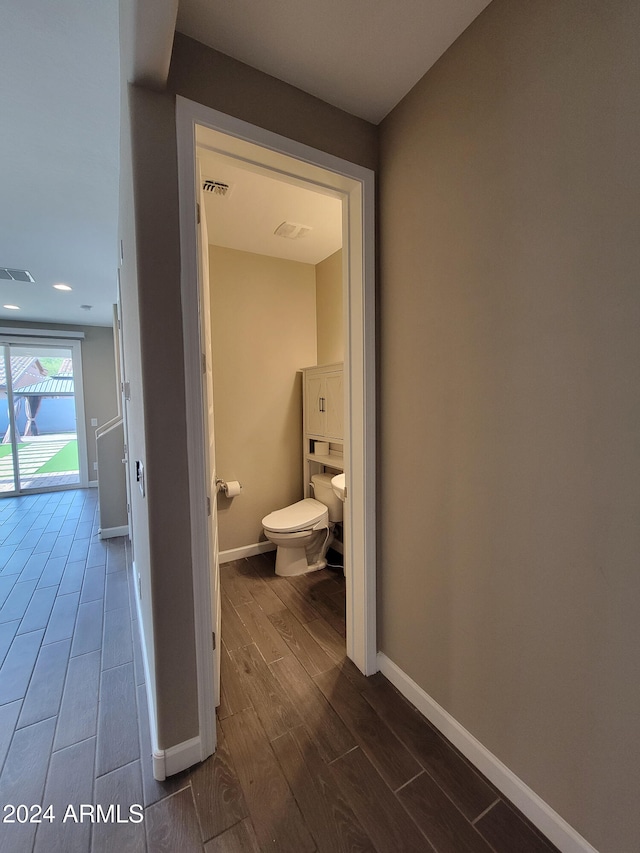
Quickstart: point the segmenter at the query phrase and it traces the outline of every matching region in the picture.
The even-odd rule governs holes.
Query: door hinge
[[[207,512],[208,516],[211,516],[211,500],[210,496],[207,496]]]
[[[214,651],[216,648],[216,636],[215,632],[212,632],[212,647]]]
[[[202,373],[205,374],[207,369],[206,353],[202,353],[201,355],[202,365]]]
[[[197,212],[197,224],[200,224],[201,220],[200,208],[200,204],[198,203],[196,204]]]

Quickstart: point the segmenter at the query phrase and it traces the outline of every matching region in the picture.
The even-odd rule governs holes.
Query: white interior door
[[[200,339],[203,369],[202,376],[202,397],[203,401],[207,491],[209,511],[208,535],[211,596],[211,607],[215,646],[213,679],[215,706],[220,705],[220,642],[221,619],[218,542],[216,470],[215,457],[212,360],[212,358],[208,234],[199,162],[197,167],[198,183],[197,195],[199,208],[198,241],[200,311]]]

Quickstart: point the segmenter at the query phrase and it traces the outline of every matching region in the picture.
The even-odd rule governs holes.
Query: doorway
[[[80,352],[78,341],[56,341],[34,338],[14,338],[8,336],[0,339],[0,495],[7,496],[85,486],[87,482],[86,447]]]
[[[218,615],[210,593],[218,583],[210,568],[218,563],[209,521],[211,503],[216,496],[206,472],[208,437],[206,390],[203,386],[203,348],[201,344],[201,289],[198,284],[196,141],[252,169],[268,172],[292,184],[311,187],[340,199],[343,212],[345,351],[345,470],[349,490],[344,522],[346,581],[347,654],[366,675],[377,671],[375,603],[375,440],[374,185],[373,172],[184,99],[177,98],[178,161],[180,196],[183,320],[185,347],[185,380],[190,486],[201,752],[204,758],[215,749],[215,711],[210,697],[218,694],[219,672],[211,638]]]

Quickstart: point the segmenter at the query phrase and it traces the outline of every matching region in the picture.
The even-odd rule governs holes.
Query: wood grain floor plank
[[[289,656],[273,663],[270,667],[285,691],[291,698],[304,724],[312,734],[325,761],[330,762],[356,746],[355,739],[331,705],[295,657]]]
[[[428,773],[423,773],[398,792],[399,799],[425,835],[439,853],[492,853],[491,848],[478,832],[449,799]],[[515,849],[520,853],[520,848],[510,848]]]
[[[345,597],[342,593],[336,595],[322,596],[312,603],[317,613],[329,623],[333,629],[343,637],[346,637]]]
[[[398,800],[388,787],[360,748],[356,748],[330,765],[333,777],[359,821],[371,839],[378,853],[433,853],[433,849]]]
[[[292,585],[283,577],[278,577],[274,575],[273,579],[270,583],[273,590],[282,602],[282,609],[287,608],[302,622],[308,622],[318,618],[320,614],[310,602]]]
[[[101,775],[140,758],[139,738],[136,716],[136,706],[135,687],[132,662],[126,664],[103,671],[101,679],[98,725],[98,740],[96,769],[97,775]]]
[[[287,610],[281,610],[276,613],[270,615],[269,619],[286,644],[285,648],[293,653],[310,675],[316,675],[329,669],[334,665],[333,661],[293,614]]]
[[[315,846],[284,776],[255,713],[251,708],[222,721],[222,726],[244,795],[255,832],[262,850],[276,850],[280,853],[310,853],[315,850]]]
[[[21,620],[24,616],[32,596],[37,584],[37,578],[25,581],[18,581],[16,582],[0,610],[0,622],[5,622]]]
[[[0,772],[1,772],[11,741],[17,721],[21,711],[22,703],[20,699],[10,703],[0,705]]]
[[[339,669],[334,669],[315,677],[314,681],[322,691],[329,702],[339,715],[367,756],[376,767],[391,789],[395,790],[419,773],[422,769],[416,760],[365,700],[344,674]]]
[[[257,838],[250,819],[247,818],[224,832],[219,836],[209,841],[204,848],[205,853],[261,853]]]
[[[71,638],[73,635],[79,601],[79,592],[75,592],[63,595],[58,595],[56,599],[49,619],[47,628],[43,640],[43,644],[53,643],[63,639]]]
[[[19,634],[46,628],[54,605],[57,590],[55,586],[37,589],[36,588],[26,609],[24,616],[21,621],[18,631]]]
[[[490,806],[496,800],[496,793],[490,786],[425,719],[420,713],[404,699],[386,679],[381,678],[364,694],[366,699],[391,729],[468,819],[473,820]]]
[[[249,604],[236,605],[235,609],[265,661],[269,663],[291,653],[288,646],[272,622],[262,610],[256,601],[252,600]]]
[[[298,713],[280,683],[269,669],[255,646],[252,644],[231,652],[230,655],[236,666],[240,679],[251,702],[269,739],[277,737],[302,722]]]
[[[192,794],[190,787],[186,787],[174,794],[161,800],[146,809],[145,816],[148,849],[149,853],[202,853],[202,841]]]
[[[362,853],[374,850],[373,845],[334,782],[329,769],[324,763],[312,742],[306,729],[301,727],[285,734],[271,744],[320,853]]]
[[[481,818],[475,825],[478,831],[497,853],[511,853],[516,850],[520,853],[558,853],[557,848],[545,839],[544,839],[504,802],[500,801]]]
[[[34,665],[37,658],[44,633],[44,629],[24,634],[15,636],[0,670],[0,704],[11,702],[25,697]]]
[[[221,615],[222,635],[225,643],[230,651],[241,647],[247,645],[252,642],[251,636],[244,624],[238,615],[235,608],[223,590],[221,590]]]
[[[103,600],[94,600],[79,605],[77,619],[72,643],[71,656],[83,655],[96,650],[100,650],[102,646],[103,616]]]
[[[102,805],[105,810],[111,805],[120,806],[120,813],[123,819],[128,818],[133,814],[130,810],[133,805],[141,805],[143,801],[142,783],[140,761],[135,761],[125,766],[117,769],[96,779],[95,786],[95,802]],[[137,823],[131,822],[125,823],[106,822],[94,825],[92,839],[92,853],[146,853],[146,835],[143,821]]]
[[[93,803],[95,742],[93,738],[53,753],[51,757],[43,799],[44,803],[51,804],[57,819],[51,823],[43,822],[38,827],[34,849],[34,853],[85,853],[90,849],[91,829],[91,821],[79,819],[79,805]],[[69,805],[73,806],[76,819],[63,820]]]
[[[238,560],[225,563],[220,566],[220,580],[222,588],[234,606],[250,603],[254,599],[247,586],[245,577],[239,569],[244,560]]]
[[[281,600],[274,592],[265,578],[261,576],[254,566],[252,557],[246,560],[247,566],[245,576],[249,584],[249,589],[253,598],[264,612],[269,615],[282,609],[283,605]]]
[[[130,607],[126,606],[113,610],[106,610],[104,614],[104,631],[102,653],[102,668],[105,669],[133,661],[133,648],[130,613]]]
[[[223,642],[220,659],[221,663],[221,682],[224,687],[225,697],[227,705],[228,715],[236,713],[239,711],[252,707],[251,700],[241,680],[234,661],[232,660],[224,642]]]
[[[80,602],[84,603],[89,601],[100,600],[104,598],[105,584],[105,565],[85,569],[85,571],[81,594]]]
[[[22,804],[41,804],[46,779],[47,765],[53,739],[55,719],[51,718],[22,729],[15,733],[7,756],[0,781],[0,803]],[[31,853],[37,824],[8,824],[0,821],[0,850],[15,853]]]
[[[97,735],[97,726],[100,673],[100,650],[84,655],[70,658],[64,688],[58,719],[54,744],[56,750]]]
[[[40,588],[51,586],[58,586],[62,578],[66,564],[66,557],[50,557],[48,560],[38,581],[37,587]]]
[[[18,724],[20,728],[57,715],[60,705],[68,663],[71,640],[67,639],[57,643],[41,646],[38,656],[24,701]]]
[[[199,819],[204,841],[222,833],[248,816],[248,810],[225,738],[220,725],[218,725],[218,741],[215,754],[191,770],[190,777],[196,809]]]

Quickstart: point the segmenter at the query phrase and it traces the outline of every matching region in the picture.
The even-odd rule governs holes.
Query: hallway
[[[160,784],[153,779],[144,677],[132,591],[130,541],[97,539],[97,491],[76,490],[0,500],[0,799],[7,819],[6,805],[42,806],[41,823],[0,824],[0,851],[8,853],[178,853],[335,853],[419,851],[445,853],[545,853],[554,851],[379,674],[367,680],[344,655],[344,579],[328,569],[289,580],[274,576],[272,553],[221,566],[223,618],[222,689],[216,756]],[[95,823],[81,805],[99,804],[107,818]]]

